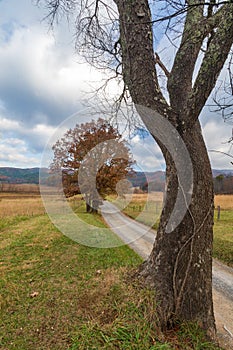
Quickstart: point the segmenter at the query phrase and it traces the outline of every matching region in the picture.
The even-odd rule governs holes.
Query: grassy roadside
[[[214,219],[214,232],[213,253],[213,257],[232,267],[233,267],[233,210],[221,210],[221,216],[220,220],[217,220],[217,212],[215,212]],[[132,218],[137,220],[139,214],[140,216],[140,211],[132,211],[127,208],[124,213]],[[156,230],[158,226],[158,219],[152,227]],[[147,224],[149,223],[147,221],[140,218],[140,222]]]
[[[217,214],[215,211],[214,237],[214,245],[213,256],[218,259],[230,266],[233,267],[233,210],[227,210],[227,209],[221,211],[221,215],[220,220],[217,220]]]
[[[163,336],[156,331],[156,307],[153,293],[137,284],[130,276],[132,271],[140,264],[141,260],[131,249],[126,246],[109,249],[90,248],[78,244],[61,234],[52,224],[46,215],[16,216],[6,223],[6,218],[0,218],[0,224],[3,220],[5,225],[0,225],[0,277],[0,349],[5,350],[27,350],[32,349],[45,350],[123,349],[160,350],[179,349],[218,349],[211,344],[206,342],[203,334],[195,326],[183,325],[177,326],[177,331]],[[103,224],[102,219],[98,216],[84,214],[82,204],[78,208],[79,214],[85,216],[88,222],[99,226]]]
[[[233,195],[219,195],[215,197],[215,208],[219,205],[221,206],[221,211],[220,220],[217,219],[217,210],[215,210],[214,219],[214,235],[213,256],[217,259],[228,265],[233,267]],[[129,204],[122,210],[125,214],[138,221],[151,226],[156,230],[158,225],[159,219],[159,215],[162,207],[161,200],[163,199],[158,196],[158,202],[153,204],[152,205],[152,201],[146,204],[146,195],[143,194],[134,196]],[[145,211],[144,215],[140,214]]]

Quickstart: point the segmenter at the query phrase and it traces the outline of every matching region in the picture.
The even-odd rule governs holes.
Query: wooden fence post
[[[220,213],[221,209],[219,205],[217,207],[217,220],[220,220]]]

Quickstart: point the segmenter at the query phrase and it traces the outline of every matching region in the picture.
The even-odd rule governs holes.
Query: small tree
[[[91,122],[79,125],[76,125],[74,129],[69,129],[60,140],[55,143],[53,147],[54,154],[54,158],[50,168],[52,172],[54,172],[62,170],[62,181],[65,195],[68,197],[79,193],[83,193],[86,203],[86,211],[96,212],[101,202],[101,198],[105,198],[106,195],[116,192],[116,186],[119,181],[125,179],[129,172],[132,172],[132,167],[133,162],[126,141],[122,139],[118,131],[103,119],[100,118],[96,121],[92,120]]]

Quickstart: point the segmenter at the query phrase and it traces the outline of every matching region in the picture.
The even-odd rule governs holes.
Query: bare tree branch
[[[156,52],[155,54],[155,63],[158,64],[165,74],[168,79],[170,75],[170,73],[165,66],[161,60],[158,54]]]
[[[215,104],[214,107],[213,112],[221,112],[223,119],[228,122],[233,122],[233,52],[231,52],[230,58],[228,63],[227,70],[228,73],[226,78],[220,85],[216,90],[215,94],[213,99]]]
[[[224,5],[224,9],[222,11],[222,15],[224,19],[216,30],[215,35],[210,44],[204,58],[188,102],[189,112],[189,116],[195,122],[207,100],[215,85],[218,77],[224,65],[229,53],[231,47],[233,43],[233,13],[232,9],[233,5]],[[209,73],[207,77],[207,72]]]
[[[197,58],[199,54],[205,35],[204,14],[203,16],[204,5],[200,5],[190,10],[188,10],[184,27],[183,34],[180,46],[178,50],[175,58],[173,67],[167,84],[170,97],[171,104],[175,110],[176,114],[181,112],[177,109],[181,99],[186,102],[191,91],[192,87],[192,79],[195,66]],[[194,2],[196,5],[196,0],[189,0],[189,6],[192,6]],[[197,26],[200,30],[196,31]],[[180,68],[182,63],[182,71]],[[176,87],[179,86],[179,89]]]

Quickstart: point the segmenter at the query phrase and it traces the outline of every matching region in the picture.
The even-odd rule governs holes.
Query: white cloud
[[[1,67],[0,76],[0,81],[2,88],[0,88],[0,97],[5,103],[8,109],[12,108],[14,113],[19,112],[23,121],[32,119],[39,111],[46,116],[50,122],[56,124],[56,121],[61,121],[64,117],[76,111],[80,104],[80,100],[85,90],[90,90],[89,85],[101,79],[101,74],[94,69],[89,67],[86,63],[78,64],[74,55],[69,52],[66,56],[57,45],[54,36],[47,34],[46,36],[38,27],[34,26],[29,28],[17,28],[13,33],[9,41],[5,42],[0,49],[0,63]]]
[[[144,138],[140,138],[140,137],[141,136],[137,135],[130,141],[131,150],[132,154],[137,163],[137,170],[145,172],[150,171],[164,170],[165,166],[163,157],[161,152],[158,146],[152,137],[148,135],[148,136]]]
[[[232,167],[231,163],[232,159],[228,156],[223,154],[224,153],[231,154],[232,156],[233,150],[228,141],[231,135],[231,126],[225,123],[220,117],[216,118],[210,115],[210,116],[203,126],[203,133],[209,155],[211,162],[212,168],[219,169],[228,169]],[[222,153],[217,153],[219,152],[224,152]]]
[[[16,130],[20,128],[19,122],[15,120],[11,120],[4,117],[0,117],[0,125],[1,131],[9,131]]]
[[[54,133],[55,127],[43,124],[37,124],[32,127],[28,126],[27,127],[22,123],[17,122],[19,121],[3,118],[0,117],[0,122],[1,134],[0,138],[1,146],[2,148],[4,143],[4,145],[12,145],[12,147],[16,147],[21,146],[19,150],[22,153],[28,152],[35,153],[41,153],[50,136]],[[4,150],[5,155],[9,147]],[[22,148],[22,145],[25,145],[26,148]]]
[[[11,138],[5,140],[5,139],[0,141],[0,166],[4,166],[25,167],[30,167],[37,166],[38,164],[38,157],[33,156],[28,149],[26,143],[19,139],[15,139]]]
[[[132,146],[135,145],[136,145],[141,142],[143,141],[139,139],[141,138],[139,137],[141,136],[137,135],[133,137],[131,141]]]
[[[21,147],[21,151],[22,149],[25,150],[26,150],[25,143],[23,140],[15,138],[7,138],[9,139],[4,140],[4,144],[10,146],[8,145],[15,147],[13,146]]]

